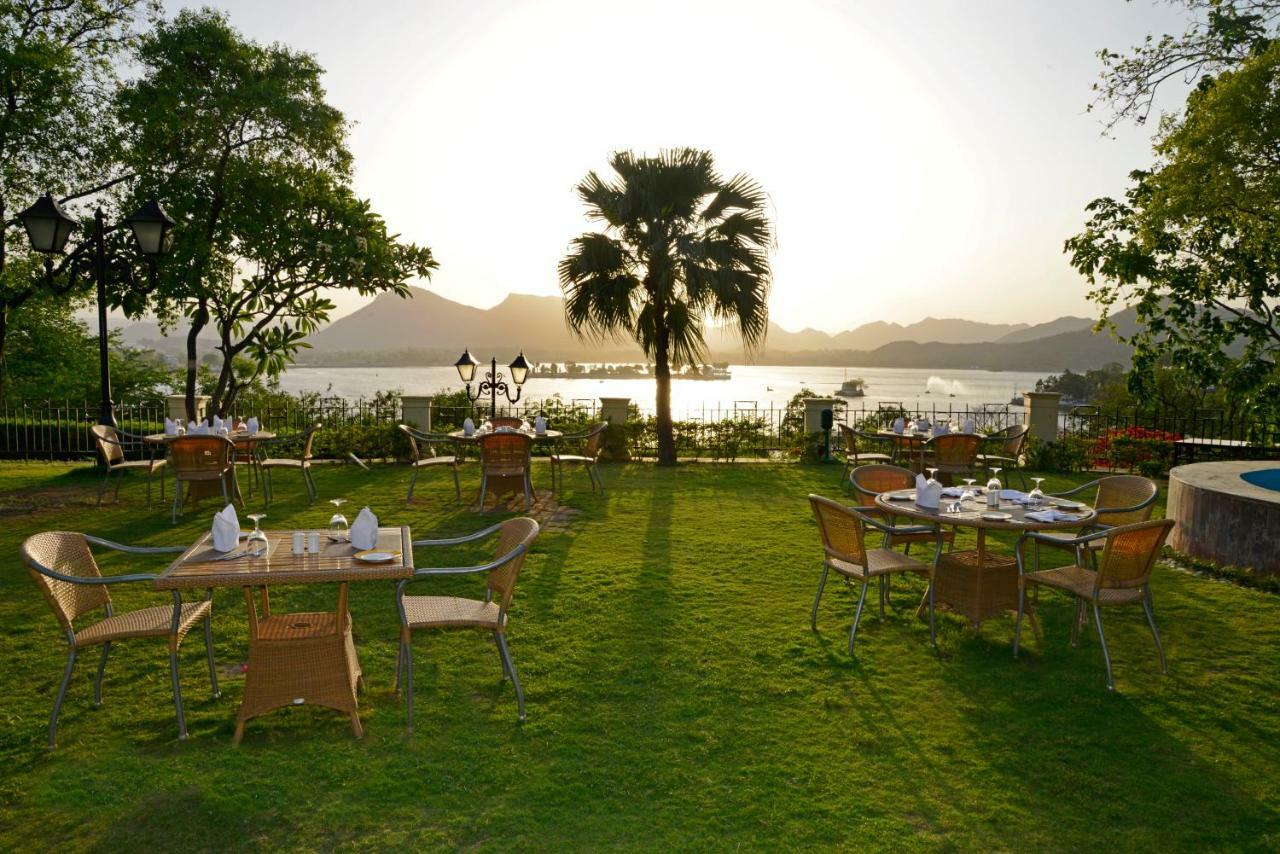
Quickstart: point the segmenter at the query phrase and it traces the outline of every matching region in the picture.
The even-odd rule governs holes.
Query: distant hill
[[[1093,319],[1070,316],[1065,316],[1049,322],[1026,327],[1009,333],[993,340],[1004,343],[1020,343],[1048,337],[1066,332],[1072,332],[1090,329],[1094,323]]]

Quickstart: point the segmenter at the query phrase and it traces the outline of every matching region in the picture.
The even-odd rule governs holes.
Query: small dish
[[[989,511],[982,513],[980,518],[987,521],[1006,521],[1012,518],[1011,514],[1005,512]]]
[[[914,491],[904,491],[891,493],[886,496],[887,500],[894,501],[914,501],[916,496]]]
[[[357,553],[353,556],[356,560],[367,563],[386,563],[401,557],[401,551],[369,549]]]
[[[1066,510],[1080,510],[1084,509],[1084,505],[1078,502],[1062,499],[1058,499],[1054,502],[1058,508]]]

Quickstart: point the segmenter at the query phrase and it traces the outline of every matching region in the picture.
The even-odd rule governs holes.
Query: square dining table
[[[414,568],[411,531],[406,527],[379,527],[376,549],[394,554],[391,560],[375,563],[362,562],[350,542],[331,540],[327,532],[320,531],[321,554],[292,554],[293,531],[267,531],[268,546],[265,556],[249,557],[243,543],[228,556],[213,549],[211,535],[207,532],[159,575],[153,584],[157,590],[211,589],[222,587],[241,587],[249,616],[249,663],[233,744],[240,744],[246,721],[268,711],[290,705],[317,704],[348,713],[355,737],[362,736],[356,693],[363,680],[353,641],[348,606],[348,583],[361,581],[398,580],[412,577]],[[277,585],[338,583],[338,604],[332,612],[272,614],[267,588]]]

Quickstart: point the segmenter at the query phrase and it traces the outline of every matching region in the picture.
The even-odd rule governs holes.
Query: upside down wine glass
[[[332,542],[345,542],[350,540],[348,519],[341,513],[340,506],[346,502],[344,498],[336,498],[329,501],[335,506],[335,511],[329,522],[329,537]]]
[[[255,513],[247,515],[254,523],[254,529],[248,536],[246,540],[246,551],[252,557],[257,558],[264,557],[268,550],[268,542],[266,534],[260,527],[260,522],[266,515],[262,513]]]
[[[1033,477],[1034,487],[1028,495],[1029,503],[1035,506],[1039,506],[1045,502],[1045,496],[1042,490],[1041,485],[1044,477]]]
[[[991,477],[988,482],[986,488],[986,502],[989,508],[998,508],[1000,503],[1000,492],[1002,488],[998,475],[1002,469],[997,467],[991,469]]]

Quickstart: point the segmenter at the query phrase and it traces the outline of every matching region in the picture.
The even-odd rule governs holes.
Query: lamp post
[[[107,319],[106,277],[108,261],[105,244],[105,234],[121,226],[106,227],[103,211],[99,208],[95,210],[91,243],[98,307],[101,402],[100,424],[116,427],[111,396]],[[75,222],[50,195],[46,194],[19,215],[26,229],[32,248],[46,255],[46,274],[52,277],[53,266],[52,255],[63,253]],[[123,222],[131,228],[138,250],[148,259],[153,283],[155,275],[155,258],[168,252],[172,246],[174,222],[157,201],[151,200]],[[76,252],[84,249],[83,244]]]
[[[496,397],[500,390],[512,405],[520,399],[523,384],[527,379],[530,367],[522,351],[508,367],[515,387],[515,396],[511,396],[510,387],[505,381],[505,376],[498,372],[496,357],[491,358],[491,369],[480,383],[474,396],[471,391],[471,384],[479,364],[467,349],[454,365],[464,383],[468,397],[473,403],[478,400],[488,391],[491,399],[491,418],[496,416]]]

